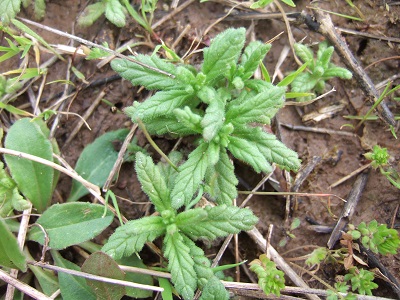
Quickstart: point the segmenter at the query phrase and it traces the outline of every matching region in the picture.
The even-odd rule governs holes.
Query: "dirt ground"
[[[314,246],[326,246],[331,233],[317,233],[311,225],[310,220],[322,225],[334,227],[345,203],[339,198],[347,199],[356,179],[357,174],[336,187],[330,187],[333,183],[368,163],[363,154],[367,152],[376,144],[388,149],[392,167],[400,171],[400,143],[396,140],[382,121],[366,121],[356,133],[345,124],[357,125],[358,121],[346,119],[346,116],[364,115],[371,107],[355,79],[347,81],[331,80],[328,85],[337,91],[307,106],[286,106],[279,112],[271,130],[278,134],[284,143],[297,152],[305,165],[315,157],[320,157],[321,161],[311,171],[297,191],[302,193],[333,194],[339,196],[301,196],[293,200],[294,206],[290,219],[286,218],[286,198],[273,196],[254,196],[248,204],[261,221],[256,227],[266,236],[270,224],[274,225],[271,243],[284,258],[295,258],[311,252]],[[240,20],[239,15],[245,11],[239,8],[234,9],[233,18],[211,25],[231,8],[235,1],[223,1],[200,3],[194,0],[190,5],[155,29],[157,36],[170,46],[180,38],[174,49],[181,56],[188,50],[192,42],[200,37],[210,27],[203,40],[205,46],[213,36],[229,27],[247,27],[249,38],[267,41],[282,33],[274,42],[265,62],[271,75],[284,48],[289,46],[285,24],[281,19]],[[372,64],[366,71],[376,85],[394,75],[399,75],[400,65],[400,44],[379,39],[379,37],[400,38],[400,4],[395,1],[355,1],[354,3],[365,16],[365,21],[354,21],[338,16],[332,16],[334,24],[339,27],[358,31],[371,37],[342,33],[352,52],[364,68]],[[57,0],[47,2],[46,16],[41,23],[99,43],[107,41],[112,49],[131,39],[148,43],[132,49],[139,53],[151,53],[159,41],[149,36],[133,21],[120,30],[102,18],[89,28],[78,28],[75,21],[87,3],[83,1]],[[130,128],[131,122],[124,114],[111,112],[110,107],[101,101],[87,120],[92,131],[83,126],[72,140],[67,141],[79,120],[72,116],[62,117],[55,133],[62,155],[70,165],[74,166],[83,148],[103,133],[123,127]],[[399,192],[379,171],[369,170],[367,183],[350,222],[356,224],[373,220],[400,228]],[[101,92],[105,93],[104,98],[122,110],[136,100],[142,100],[149,96],[147,92],[131,86],[129,82],[119,79],[110,83],[80,90],[73,99],[69,98],[64,109],[82,115]],[[119,200],[122,213],[129,219],[137,218],[148,212],[148,206],[139,204],[147,201],[133,172],[133,164],[125,164],[113,189],[116,195],[129,201]],[[79,69],[90,83],[115,75],[108,65],[100,69],[96,67],[97,61],[87,61],[77,56],[71,57],[73,65]],[[235,162],[236,172],[241,179],[240,190],[250,190],[262,179],[263,175],[254,173],[251,168],[239,162]],[[291,29],[296,40],[308,44],[316,44],[324,38],[320,35],[312,32],[303,24],[292,24]],[[252,260],[261,253],[256,246],[244,233],[239,238],[240,259]],[[276,183],[272,185],[268,183],[262,187],[262,191],[288,191],[289,187],[283,171],[277,169],[272,176]],[[356,16],[356,12],[343,0],[323,2],[320,6],[330,11]],[[64,88],[61,84],[52,84],[45,87],[42,98],[44,108],[55,102]],[[400,255],[394,255],[387,258],[379,257],[380,262],[400,281]],[[47,81],[65,79],[68,67],[66,63],[58,61],[48,70]],[[320,111],[329,106],[341,106],[336,112],[321,121],[303,121],[302,116]],[[57,188],[58,201],[64,201],[68,196],[71,186],[71,179],[62,175]],[[50,44],[70,44],[69,40],[44,30],[34,28]],[[333,270],[325,265],[317,274],[332,285],[337,274],[342,274],[343,270],[339,268]],[[297,68],[290,50],[277,72],[284,75]],[[172,11],[169,7],[169,1],[160,0],[153,24]],[[394,298],[399,297],[381,280],[376,295]],[[155,141],[166,153],[173,148],[174,141],[156,136]],[[287,12],[304,10],[310,14],[309,1],[296,1],[297,8],[283,7]],[[328,129],[336,132],[328,134],[288,128],[285,124],[310,128]],[[290,238],[286,235],[293,218],[300,218],[301,225],[292,232],[296,238]],[[385,101],[395,116],[399,113],[399,103],[390,98]],[[304,273],[302,278],[312,287],[324,288],[320,283]],[[228,250],[222,261],[231,264],[235,257]],[[21,12],[20,16],[33,20],[32,12],[28,9]],[[212,255],[218,251],[218,244],[214,244],[208,251]],[[242,269],[240,279],[247,282],[251,280]],[[143,146],[147,143],[142,134],[138,133],[139,143]],[[70,77],[79,86],[85,87],[77,78]],[[338,64],[343,65],[336,54],[333,60]],[[282,239],[287,240],[284,246],[278,245]],[[190,147],[189,142],[184,142],[181,147]],[[21,104],[27,99],[22,97],[18,100]],[[42,54],[43,61],[51,56]],[[355,135],[341,135],[344,131]],[[398,77],[393,84],[400,84]],[[238,204],[245,198],[241,195]]]

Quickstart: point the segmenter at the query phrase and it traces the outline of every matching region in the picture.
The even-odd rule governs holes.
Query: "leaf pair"
[[[141,153],[136,153],[136,170],[144,192],[148,195],[160,215],[130,221],[116,230],[102,250],[116,259],[141,251],[146,242],[151,242],[160,236],[164,236],[163,244],[164,254],[168,260],[168,269],[171,273],[174,286],[184,299],[192,299],[198,286],[206,288],[209,280],[215,284],[215,279],[209,266],[203,252],[191,241],[201,239],[209,240],[246,230],[251,229],[258,220],[249,209],[241,209],[237,207],[223,205],[212,207],[189,209],[179,213],[173,207],[174,199],[170,189],[174,182],[169,183],[161,176],[169,168],[169,173],[173,172],[172,167],[162,167],[162,164],[155,165],[151,158]],[[175,178],[175,182],[180,179],[180,173]],[[226,299],[228,294],[227,295],[220,299]],[[222,290],[218,288],[215,292]]]

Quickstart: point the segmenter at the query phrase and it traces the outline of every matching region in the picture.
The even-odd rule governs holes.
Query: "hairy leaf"
[[[327,47],[322,47],[323,44],[326,44],[324,43],[320,43],[320,48],[317,55],[318,59],[317,64],[318,65],[322,66],[324,69],[328,69],[331,58],[334,51],[334,47],[333,46]]]
[[[168,117],[173,115],[173,110],[177,108],[181,108],[192,96],[185,90],[169,90],[167,91],[160,91],[139,105],[135,112],[135,116],[131,116],[134,122],[136,117],[140,119],[145,122],[152,119],[162,116]]]
[[[200,300],[226,300],[230,299],[229,293],[228,292],[225,288],[221,281],[215,276],[212,276],[207,282],[204,287]]]
[[[149,90],[155,90],[182,89],[184,90],[187,85],[176,79],[139,65],[131,61],[120,59],[114,59],[111,63],[111,67],[124,78],[130,81],[134,85],[142,85]],[[171,63],[166,62],[160,58],[156,56],[137,55],[137,56],[131,58],[152,67],[166,72],[173,75],[176,75],[176,67]]]
[[[271,87],[268,91],[260,93],[254,96],[247,99],[239,105],[230,105],[226,114],[226,120],[235,124],[244,124],[261,120],[271,119],[275,115],[277,108],[281,107],[284,101],[284,97],[285,89],[280,87]]]
[[[174,112],[176,116],[170,117],[159,117],[153,120],[149,121],[145,123],[147,131],[151,134],[159,135],[168,134],[175,136],[179,136],[179,137],[201,133],[201,129],[200,124],[195,130],[185,125],[188,125],[180,119],[180,114],[182,110],[176,109]],[[199,123],[200,123],[201,118],[199,118]],[[189,107],[186,107],[190,111]]]
[[[182,212],[176,218],[176,224],[180,230],[193,240],[202,239],[213,240],[219,237],[223,237],[232,234],[236,234],[243,230],[250,230],[258,222],[258,218],[252,213],[252,211],[246,208],[241,208],[234,206],[228,206],[224,204],[214,207],[208,206],[204,208],[197,208]]]
[[[118,259],[124,256],[129,256],[135,252],[139,252],[143,247],[146,242],[150,242],[165,233],[166,227],[163,221],[163,218],[159,216],[152,216],[130,221],[123,225],[117,228],[113,235],[112,234],[107,243],[103,246],[102,251],[113,257],[114,259]]]
[[[304,63],[309,62],[309,66],[312,70],[314,67],[314,58],[313,53],[310,48],[309,48],[306,46],[305,45],[296,43],[295,45],[294,43],[294,47],[296,54]]]
[[[166,183],[169,190],[172,190],[174,186],[175,180],[178,174],[177,170],[174,169],[169,163],[162,161],[160,161],[157,165],[160,171],[161,175],[164,179]],[[171,162],[175,165],[179,165],[183,157],[182,153],[178,151],[172,151],[168,156]]]
[[[124,8],[119,1],[120,0],[107,0],[106,2],[105,11],[105,15],[108,20],[112,23],[118,27],[124,27],[126,22],[126,18],[124,10],[126,10]]]
[[[229,140],[228,149],[236,158],[245,162],[252,166],[255,171],[259,173],[259,172],[263,171],[268,173],[272,171],[272,168],[264,156],[257,147],[257,143],[241,138],[234,136],[229,136],[228,138]]]
[[[193,112],[190,108],[186,106],[184,109],[178,109],[174,110],[175,115],[178,122],[182,123],[181,125],[195,133],[201,133],[202,131],[201,123],[202,119],[200,115],[195,112]]]
[[[271,44],[265,44],[259,41],[255,41],[250,43],[245,49],[241,57],[241,61],[239,67],[243,67],[243,75],[240,76],[244,80],[249,79],[255,72],[259,65],[260,61],[262,61],[267,53],[271,48]]]
[[[203,143],[192,152],[190,154],[187,161],[179,167],[179,173],[176,179],[176,183],[174,188],[171,193],[172,208],[179,209],[183,205],[189,204],[193,196],[198,189],[201,182],[204,178],[206,171],[208,163],[208,155],[207,151],[208,145],[205,143]]]
[[[313,89],[319,80],[314,78],[313,79],[312,74],[308,73],[303,73],[301,74],[300,74],[295,78],[291,84],[291,88],[292,92],[307,92]]]
[[[236,185],[239,183],[234,173],[234,167],[230,160],[226,150],[221,148],[219,155],[219,159],[217,163],[214,167],[210,167],[207,171],[206,180],[207,186],[206,190],[215,201],[216,203],[221,204],[232,205],[233,199],[237,197],[237,192]]]
[[[85,27],[90,26],[104,13],[105,9],[105,3],[102,1],[96,3],[88,5],[80,15],[77,21],[79,26]]]
[[[323,78],[325,79],[329,79],[333,77],[338,77],[344,79],[351,79],[352,77],[352,73],[348,70],[344,68],[338,67],[329,67],[324,73]]]
[[[15,18],[16,14],[20,11],[21,1],[22,0],[0,0],[0,5],[1,9],[0,16],[0,21],[4,24],[2,25],[7,25],[10,23],[11,19]]]
[[[193,299],[195,291],[197,287],[197,278],[196,273],[194,270],[194,261],[190,254],[190,249],[183,241],[183,237],[177,230],[166,235],[164,239],[164,254],[168,260],[168,269],[172,275],[171,279],[174,284],[174,286],[179,293],[185,300],[189,300]]]
[[[169,191],[163,177],[161,175],[159,168],[155,166],[151,158],[142,153],[138,152],[136,155],[136,162],[135,167],[138,178],[141,184],[142,189],[149,197],[151,201],[155,206],[155,209],[159,212],[170,209],[171,207],[170,202]]]
[[[227,72],[231,69],[232,65],[236,65],[245,41],[245,29],[243,28],[236,29],[230,28],[216,36],[212,42],[209,48],[204,49],[204,62],[202,66],[202,72],[206,75],[207,81],[210,85],[214,84],[227,75]]]

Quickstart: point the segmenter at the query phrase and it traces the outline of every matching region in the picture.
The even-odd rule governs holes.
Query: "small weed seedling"
[[[136,173],[144,191],[149,197],[159,215],[130,221],[117,229],[102,249],[106,253],[116,259],[141,251],[146,242],[151,242],[157,238],[163,236],[163,252],[168,261],[168,269],[172,276],[171,280],[179,293],[186,300],[192,299],[197,288],[203,289],[203,299],[229,299],[228,293],[210,268],[210,262],[205,256],[203,250],[195,245],[194,241],[200,239],[211,241],[217,238],[238,233],[242,230],[249,230],[256,224],[258,220],[249,209],[232,206],[222,205],[211,207],[189,209],[179,212],[173,207],[174,200],[172,192],[180,177],[179,173],[170,165],[162,164],[155,165],[151,158],[139,152],[136,155]],[[179,153],[174,152],[170,154],[171,161],[178,163],[181,158]]]
[[[236,158],[249,164],[258,172],[272,172],[271,163],[276,163],[283,168],[297,170],[301,164],[295,152],[289,149],[272,134],[266,133],[258,124],[268,124],[284,102],[285,88],[276,86],[261,80],[250,79],[271,46],[258,41],[250,43],[241,54],[245,41],[245,28],[227,30],[215,37],[209,48],[204,49],[204,61],[199,72],[191,65],[174,65],[155,56],[137,55],[134,59],[173,75],[169,77],[142,67],[130,61],[118,59],[112,61],[112,68],[135,85],[142,85],[151,90],[159,90],[153,96],[142,103],[135,102],[133,106],[126,109],[126,113],[131,117],[133,122],[143,122],[149,134],[184,136],[193,135],[198,136],[197,148],[189,154],[188,160],[179,167],[179,172],[175,185],[171,191],[172,207],[177,210],[183,205],[188,206],[200,185],[204,183],[204,189],[219,204],[231,205],[233,200],[237,195],[236,187],[237,183],[233,166],[228,155],[228,151]]]
[[[323,42],[319,44],[319,48],[316,60],[314,59],[314,55],[311,49],[304,45],[300,44],[295,44],[294,46],[296,54],[303,62],[308,64],[309,71],[298,75],[291,84],[291,91],[297,93],[307,92],[313,90],[318,93],[322,93],[325,88],[325,84],[326,80],[336,77],[344,79],[352,79],[352,73],[346,69],[337,66],[330,62],[334,50],[334,46],[328,46],[328,42]],[[301,101],[305,101],[311,99],[311,97],[303,97],[298,99]]]

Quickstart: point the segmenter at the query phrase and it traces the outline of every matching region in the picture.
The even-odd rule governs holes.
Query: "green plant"
[[[117,59],[112,61],[111,65],[121,76],[131,81],[133,85],[142,85],[151,90],[160,90],[143,103],[135,102],[132,107],[127,107],[126,112],[134,122],[144,123],[149,134],[181,136],[193,135],[198,137],[196,149],[190,153],[186,162],[179,166],[179,175],[171,194],[173,200],[172,207],[177,209],[183,205],[188,206],[200,185],[204,182],[204,189],[217,203],[230,205],[237,194],[236,188],[237,180],[234,174],[234,167],[229,158],[228,151],[236,158],[249,164],[258,172],[272,172],[271,163],[276,163],[284,168],[296,170],[301,165],[296,153],[277,140],[275,136],[264,131],[258,124],[268,124],[282,105],[284,101],[285,88],[275,86],[265,81],[250,79],[271,46],[258,41],[250,43],[241,54],[245,41],[245,29],[229,29],[215,37],[209,48],[204,49],[204,61],[199,72],[191,65],[174,65],[155,56],[137,55],[134,59],[171,74],[169,77],[125,60]]]
[[[143,190],[148,195],[150,200],[153,204],[158,215],[130,221],[117,229],[101,250],[116,259],[141,251],[146,242],[150,242],[163,235],[163,252],[168,261],[168,269],[171,273],[174,286],[184,299],[192,299],[197,288],[203,289],[206,294],[212,293],[217,299],[228,299],[228,295],[223,286],[215,276],[202,249],[195,245],[194,240],[201,239],[211,241],[219,237],[251,229],[258,220],[249,209],[243,209],[233,206],[221,205],[213,207],[209,206],[202,208],[192,208],[186,207],[185,211],[179,212],[173,206],[174,201],[172,191],[180,175],[172,166],[164,163],[154,164],[151,158],[138,151],[136,155],[136,162],[135,169]],[[179,153],[174,152],[170,154],[171,161],[178,163],[181,158]]]
[[[350,281],[352,289],[352,291],[356,291],[357,290],[360,294],[365,295],[372,295],[372,290],[377,288],[378,286],[377,284],[373,282],[374,278],[374,273],[364,269],[359,269],[355,267],[353,267],[349,269],[349,273],[344,276],[344,280],[346,281]]]
[[[44,0],[1,0],[0,5],[3,11],[0,16],[0,22],[4,24],[4,25],[8,25],[12,19],[14,19],[16,15],[20,10],[21,4],[26,8],[33,3],[34,14],[37,19],[43,18],[46,8],[46,4]]]
[[[346,69],[337,66],[330,62],[334,50],[334,46],[328,46],[328,42],[321,42],[319,46],[316,59],[314,59],[314,54],[310,48],[302,44],[295,44],[294,47],[296,54],[303,62],[308,64],[308,71],[297,76],[291,83],[291,91],[298,93],[314,90],[318,93],[322,93],[325,88],[325,81],[334,77],[338,77],[344,79],[352,79],[352,73]],[[303,101],[310,99],[312,97],[303,97],[298,100]]]
[[[268,5],[272,3],[275,0],[259,0],[255,2],[250,6],[250,8],[255,9],[264,8]],[[279,0],[282,2],[292,7],[296,7],[296,6],[292,0]]]

